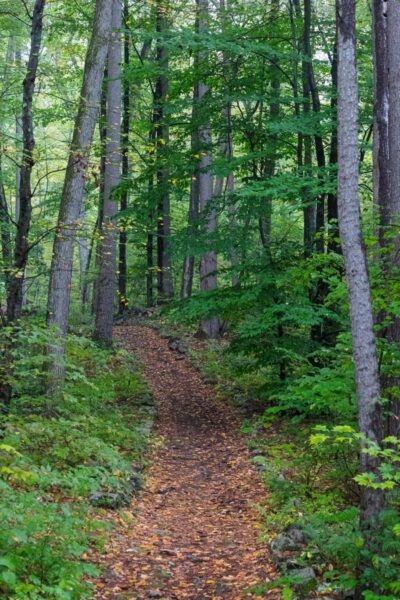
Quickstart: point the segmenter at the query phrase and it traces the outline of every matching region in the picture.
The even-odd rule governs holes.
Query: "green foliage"
[[[48,399],[43,392],[44,381],[40,367],[47,360],[43,352],[49,341],[49,333],[31,322],[29,326],[17,331],[13,352],[15,388],[20,396],[15,395],[8,414],[3,418],[0,434],[0,519],[2,523],[0,535],[0,598],[36,600],[43,598],[74,600],[92,596],[87,578],[98,572],[85,558],[85,553],[90,546],[102,543],[104,526],[89,503],[90,493],[99,492],[129,495],[129,479],[132,475],[132,463],[143,467],[153,413],[151,397],[139,373],[134,359],[122,350],[108,351],[99,348],[87,339],[70,335],[67,346],[67,381],[56,411],[48,412]]]

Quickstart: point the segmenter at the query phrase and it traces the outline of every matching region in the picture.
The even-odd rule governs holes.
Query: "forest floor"
[[[240,431],[240,415],[233,407],[217,398],[214,390],[188,362],[185,357],[169,348],[167,339],[163,339],[149,327],[125,325],[116,328],[115,336],[127,350],[138,355],[143,362],[144,374],[153,393],[158,412],[155,434],[159,440],[142,494],[129,509],[132,517],[118,523],[102,559],[103,575],[96,583],[96,598],[126,600],[154,598],[203,600],[212,599],[234,600],[256,597],[245,591],[257,583],[273,581],[276,576],[266,545],[260,542],[261,517],[257,507],[265,502],[265,489],[250,461],[249,452]],[[276,591],[265,593],[264,598],[280,598]]]

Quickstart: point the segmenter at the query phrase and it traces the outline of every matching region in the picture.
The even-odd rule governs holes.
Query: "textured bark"
[[[87,289],[86,278],[88,267],[89,252],[88,245],[88,241],[87,237],[88,229],[86,223],[85,224],[86,212],[84,202],[82,204],[80,217],[79,218],[79,226],[80,230],[78,238],[79,260],[80,282],[80,287],[82,306],[84,306],[86,302]]]
[[[171,226],[168,159],[169,141],[169,126],[165,111],[165,105],[167,101],[169,89],[168,70],[168,52],[163,37],[168,27],[169,0],[157,0],[156,9],[156,29],[158,35],[156,53],[157,67],[160,71],[155,88],[155,127],[157,154],[157,186],[158,208],[157,237],[157,266],[158,300],[162,302],[173,297],[174,293],[172,274],[172,267],[170,243]]]
[[[0,157],[0,230],[1,248],[3,269],[4,279],[6,288],[8,290],[10,270],[12,259],[11,230],[12,224],[9,217],[9,211],[2,178],[2,174],[1,155]]]
[[[213,197],[212,154],[212,135],[210,121],[203,117],[203,122],[198,129],[198,141],[200,150],[199,171],[198,181],[199,185],[199,211],[205,221],[204,229],[208,239],[206,244],[210,243],[210,238],[217,230],[217,218],[215,209],[212,205]],[[200,257],[200,289],[204,292],[215,290],[217,286],[217,256],[215,251],[210,249]],[[220,336],[220,323],[217,316],[211,316],[201,322],[198,333],[201,337],[216,338]],[[196,0],[197,8],[197,30],[200,36],[208,30],[208,0]],[[205,82],[197,82],[197,97],[200,104],[204,103],[210,90]],[[202,50],[199,54],[199,64],[207,60],[207,50]]]
[[[305,57],[302,62],[303,107],[303,111],[305,119],[309,118],[311,110],[311,93],[310,82],[312,78],[311,65],[312,56],[310,39],[311,27],[311,0],[304,0],[304,18],[302,50]],[[316,228],[316,208],[314,200],[309,190],[309,184],[306,182],[304,194],[304,253],[306,257],[311,256],[314,248]],[[310,135],[303,135],[304,149],[304,174],[307,179],[311,178],[312,174],[312,139]]]
[[[332,92],[331,101],[332,125],[329,156],[329,163],[332,173],[337,169],[338,155],[337,124],[337,82],[338,74],[337,51],[337,32],[336,35],[332,58],[331,73]],[[333,252],[340,253],[341,250],[339,238],[338,223],[337,192],[329,192],[327,200],[327,217],[329,228],[328,245],[327,243],[328,252]]]
[[[122,179],[126,184],[129,172],[129,138],[130,116],[130,82],[125,75],[123,82],[123,107],[122,130]],[[118,281],[119,303],[119,313],[123,313],[128,304],[127,295],[127,235],[126,230],[122,225],[119,235],[119,258]],[[129,10],[128,0],[124,0],[124,26],[125,30],[124,37],[124,62],[125,68],[129,66],[130,53]],[[128,192],[126,188],[121,195],[121,211],[125,211],[128,207]]]
[[[224,192],[227,198],[228,221],[232,234],[231,238],[233,241],[236,224],[236,208],[233,197],[235,186],[234,172],[231,170],[226,178],[221,177],[217,177],[214,188],[214,195],[218,197]],[[222,117],[224,132],[221,141],[220,148],[221,154],[225,156],[228,161],[232,161],[234,156],[233,138],[232,131],[232,103],[228,101],[222,112]],[[232,242],[229,248],[229,255],[232,271],[232,287],[239,287],[240,283],[238,275],[238,260],[236,248]],[[226,93],[230,96],[230,81],[234,76],[234,70],[228,55],[225,51],[223,54],[223,66],[228,82]],[[220,0],[219,6],[221,18],[221,24],[222,30],[224,32],[226,16],[226,10],[230,8],[228,0]],[[279,0],[272,0],[274,7]]]
[[[259,226],[261,242],[263,247],[270,262],[272,261],[271,241],[272,223],[272,198],[268,196],[265,200],[265,213],[259,218]],[[278,66],[279,66],[277,58],[275,58],[272,63],[270,70],[271,84],[271,99],[269,109],[269,115],[271,122],[278,122],[280,114],[280,78]],[[266,158],[263,170],[263,175],[265,179],[273,177],[276,169],[277,153],[278,134],[274,133],[268,135],[269,154]],[[279,17],[279,0],[271,0],[271,17],[272,21],[276,21]]]
[[[154,112],[153,110],[152,125],[149,134],[149,162],[151,166],[149,174],[148,187],[148,199],[146,249],[146,259],[147,263],[146,280],[146,301],[147,307],[153,307],[155,303],[154,294],[154,238],[154,231],[155,227],[154,220],[155,209],[154,202],[154,174],[153,167],[155,156],[155,150],[154,145],[155,141]]]
[[[383,278],[390,294],[391,282],[398,277],[400,266],[400,237],[398,233],[398,227],[400,216],[400,114],[400,50],[399,46],[400,26],[400,3],[396,0],[375,0],[373,7],[375,86],[374,137],[374,185],[375,199],[379,212],[379,241],[382,252]],[[390,435],[398,435],[400,431],[400,402],[390,390],[400,386],[400,377],[394,373],[389,376],[382,376],[381,382],[389,401],[389,416],[387,420],[386,433]],[[380,331],[380,335],[399,348],[400,344],[400,319],[395,315],[383,311],[378,317],[379,321],[389,323]]]
[[[108,75],[107,66],[105,66],[100,103],[100,113],[98,126],[100,143],[100,163],[99,167],[100,173],[100,180],[98,204],[97,228],[100,236],[103,219],[104,195],[104,183],[106,160],[107,125],[107,105]],[[97,303],[97,293],[99,281],[98,275],[100,264],[100,249],[99,236],[97,239],[95,255],[95,277],[93,283],[92,305],[91,310],[93,316],[95,314]]]
[[[187,234],[188,238],[186,253],[183,263],[182,277],[181,296],[183,299],[191,297],[193,288],[193,282],[195,261],[195,257],[191,250],[195,237],[199,214],[199,163],[196,161],[191,177],[190,184]],[[192,116],[191,152],[192,156],[196,156],[199,151],[198,128],[198,122],[199,118],[198,111],[199,100],[198,95],[198,86],[195,84],[193,92]],[[194,61],[194,69],[197,69],[199,57],[196,55]]]
[[[76,226],[81,209],[89,154],[99,110],[102,82],[107,54],[111,29],[111,5],[109,0],[97,0],[92,34],[85,62],[83,81],[78,113],[76,119],[62,195],[57,230],[54,242],[49,288],[48,309],[48,324],[55,327],[60,340],[50,348],[50,354],[54,357],[50,371],[51,375],[50,392],[55,391],[62,379],[64,370],[60,359],[64,353],[63,336],[67,333],[71,287],[74,241],[76,233]]]
[[[380,387],[369,276],[362,237],[358,185],[358,91],[356,61],[355,0],[337,0],[338,40],[338,197],[339,223],[345,266],[350,305],[350,313],[356,381],[359,410],[359,422],[360,432],[369,439],[379,444],[382,437],[380,410]],[[371,546],[378,517],[383,507],[383,496],[381,491],[363,487],[361,502],[361,526],[367,549]],[[376,472],[377,466],[376,459],[362,451],[361,456],[361,472]],[[357,597],[362,599],[362,585],[357,592]],[[360,574],[365,569],[361,563]]]
[[[19,199],[19,213],[14,252],[14,262],[10,278],[7,299],[7,317],[9,322],[13,322],[20,314],[22,307],[25,270],[29,254],[29,233],[31,224],[32,208],[32,200],[31,177],[34,164],[34,158],[33,154],[35,145],[32,108],[34,91],[42,39],[43,19],[45,0],[36,0],[32,15],[32,23],[30,43],[30,50],[25,78],[23,82],[22,119],[23,140],[22,163],[20,174]]]
[[[375,96],[374,115],[374,200],[379,212],[379,239],[381,247],[385,246],[385,234],[390,223],[390,166],[389,143],[389,83],[387,26],[388,22],[386,11],[387,7],[387,2],[383,0],[373,0],[373,25]]]
[[[118,229],[116,221],[118,210],[118,203],[115,197],[115,188],[121,183],[121,109],[122,93],[121,70],[122,47],[121,38],[122,13],[120,0],[113,0],[112,13],[112,26],[113,32],[109,47],[108,58],[107,124],[106,160],[104,178],[104,194],[103,217],[99,252],[100,258],[98,277],[98,283],[94,338],[98,341],[107,344],[112,344],[112,336],[116,282],[116,252]]]

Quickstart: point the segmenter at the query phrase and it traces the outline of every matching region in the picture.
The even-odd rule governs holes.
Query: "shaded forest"
[[[394,0],[97,0],[0,0],[0,425],[0,597],[13,599],[148,598],[247,598],[393,600],[400,598],[399,439],[400,421],[400,2]]]

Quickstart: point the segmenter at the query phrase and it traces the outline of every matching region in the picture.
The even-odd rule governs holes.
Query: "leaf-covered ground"
[[[247,448],[239,432],[240,420],[234,409],[216,398],[212,388],[204,382],[201,376],[181,355],[169,349],[167,340],[161,338],[150,328],[126,325],[116,329],[116,336],[126,348],[142,357],[146,377],[153,392],[158,409],[156,433],[162,440],[148,475],[145,490],[118,527],[102,559],[105,570],[101,579],[96,582],[96,598],[135,599],[155,598],[174,599],[235,599],[253,597],[245,591],[252,585],[273,580],[275,575],[266,546],[259,542],[261,522],[256,506],[264,501],[266,491],[250,463]],[[263,597],[278,597],[272,591]]]

